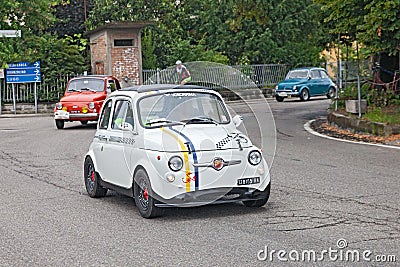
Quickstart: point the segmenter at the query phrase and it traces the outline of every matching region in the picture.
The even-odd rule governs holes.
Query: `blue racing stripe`
[[[187,136],[180,132],[172,128],[172,126],[170,126],[169,129],[175,132],[184,138],[189,144],[193,158],[194,163],[197,164],[198,162],[196,151],[194,146],[190,139]],[[195,190],[196,192],[199,188],[199,176],[198,167],[194,167],[195,173]]]

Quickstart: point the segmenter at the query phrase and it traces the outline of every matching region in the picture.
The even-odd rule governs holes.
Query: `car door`
[[[328,75],[324,70],[320,70],[321,78],[321,84],[322,90],[322,94],[327,94],[330,86],[331,85],[331,81]]]
[[[311,84],[310,89],[311,89],[310,94],[311,96],[315,95],[319,95],[322,94],[321,79],[320,73],[319,70],[315,69],[314,69],[310,71],[311,80],[310,81]]]
[[[113,104],[113,99],[110,99],[105,102],[99,118],[97,129],[94,139],[93,144],[93,150],[96,162],[97,168],[96,168],[102,179],[105,180],[107,169],[108,168],[107,161],[107,148],[105,151],[105,147],[107,147],[109,136],[109,125],[111,120],[111,116]]]
[[[131,179],[133,175],[133,169],[131,159],[135,144],[134,120],[132,104],[129,98],[125,97],[115,98],[112,115],[108,128],[108,139],[104,145],[103,149],[104,159],[104,165],[108,167],[103,169],[104,180],[115,185],[126,188],[131,188]],[[127,126],[128,123],[131,126]]]

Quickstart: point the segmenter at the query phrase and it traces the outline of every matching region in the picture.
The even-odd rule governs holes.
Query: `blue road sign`
[[[6,82],[9,83],[32,83],[41,82],[40,61],[37,61],[32,63],[28,62],[22,62],[12,63],[8,64],[8,68],[6,70]]]

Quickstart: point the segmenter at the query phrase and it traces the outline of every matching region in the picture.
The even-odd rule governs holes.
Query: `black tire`
[[[64,120],[55,120],[55,122],[57,129],[63,129],[64,127]]]
[[[156,201],[153,196],[155,195],[152,190],[150,181],[146,172],[143,168],[136,171],[134,178],[134,192],[135,203],[139,211],[140,215],[144,218],[152,218],[157,217],[162,215],[163,211],[162,209],[155,206]]]
[[[242,202],[244,206],[249,207],[260,207],[264,206],[267,202],[269,198],[270,194],[270,183],[264,191],[263,194],[264,194],[264,198],[263,199],[253,200],[244,201]]]
[[[307,101],[311,98],[310,97],[308,89],[303,89],[300,95],[300,99],[303,101]]]
[[[277,102],[283,102],[284,101],[284,97],[276,96],[275,97]]]
[[[104,197],[107,193],[107,189],[100,186],[99,181],[99,176],[95,170],[95,168],[92,160],[90,157],[86,157],[84,164],[84,181],[86,189],[87,192],[90,197],[95,198]]]
[[[336,89],[334,87],[330,87],[328,91],[327,96],[328,99],[332,99],[336,97]]]
[[[87,125],[88,123],[88,121],[81,121],[79,122],[83,125]]]

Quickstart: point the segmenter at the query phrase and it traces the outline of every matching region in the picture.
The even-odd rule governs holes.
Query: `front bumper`
[[[189,207],[205,205],[212,204],[216,204],[237,202],[253,200],[258,200],[265,199],[269,193],[269,183],[267,187],[264,191],[262,191],[252,188],[246,188],[240,187],[228,188],[208,189],[196,191],[188,192],[179,195],[171,199],[166,200],[158,197],[156,197],[157,201],[154,206],[161,207]]]
[[[79,120],[83,119],[88,120],[97,120],[99,115],[98,113],[71,113],[61,110],[57,110],[54,114],[54,118],[57,120]]]
[[[287,97],[292,97],[292,96],[296,97],[300,96],[300,92],[293,91],[289,90],[276,90],[275,92],[275,96],[284,97],[284,98]]]

